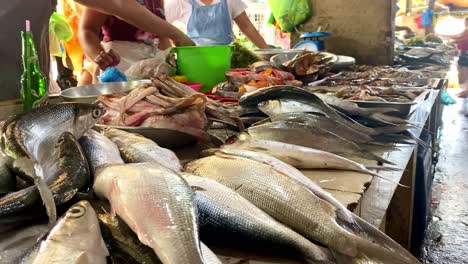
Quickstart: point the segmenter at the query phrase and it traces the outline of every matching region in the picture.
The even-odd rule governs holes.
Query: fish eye
[[[85,214],[86,210],[83,206],[79,205],[72,207],[68,212],[69,217],[73,218],[77,218],[81,217]]]
[[[92,117],[95,118],[95,119],[100,117],[102,113],[102,110],[98,108],[99,109],[94,109],[92,113]]]

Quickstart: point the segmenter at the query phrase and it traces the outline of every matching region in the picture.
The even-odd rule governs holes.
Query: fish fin
[[[191,186],[192,190],[195,191],[205,191],[207,190],[199,186]]]
[[[115,219],[117,215],[115,210],[113,206],[111,204],[110,209],[110,216],[113,218],[111,219]]]
[[[377,173],[376,173],[369,171],[368,173],[371,175],[382,179],[393,183],[396,184],[401,187],[406,188],[410,188],[409,186],[405,185],[402,184],[396,181],[392,180],[380,175]]]

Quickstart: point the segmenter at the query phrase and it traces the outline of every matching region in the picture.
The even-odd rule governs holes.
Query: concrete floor
[[[426,236],[422,250],[423,264],[455,264],[468,263],[468,144],[468,116],[463,115],[468,112],[468,99],[463,100],[457,99],[457,105],[445,106],[443,114],[443,121],[440,140],[440,153],[433,184],[432,203],[432,220],[429,224]],[[455,93],[454,89],[450,89],[451,94]]]

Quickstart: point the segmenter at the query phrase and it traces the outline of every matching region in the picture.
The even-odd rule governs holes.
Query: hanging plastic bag
[[[124,72],[126,76],[131,79],[149,79],[149,78],[165,74],[166,75],[174,75],[177,69],[169,63],[170,55],[170,49],[166,49],[166,50],[156,53],[155,57],[150,58],[139,61],[131,65],[129,69]]]
[[[286,32],[293,32],[295,28],[310,18],[312,14],[310,5],[309,0],[292,0],[288,1],[282,0],[268,0],[273,15],[281,29]]]

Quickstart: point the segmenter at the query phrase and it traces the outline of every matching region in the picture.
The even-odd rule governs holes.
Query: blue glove
[[[110,82],[118,82],[127,81],[127,79],[125,75],[116,68],[114,67],[109,67],[99,76],[99,80],[103,83]]]

